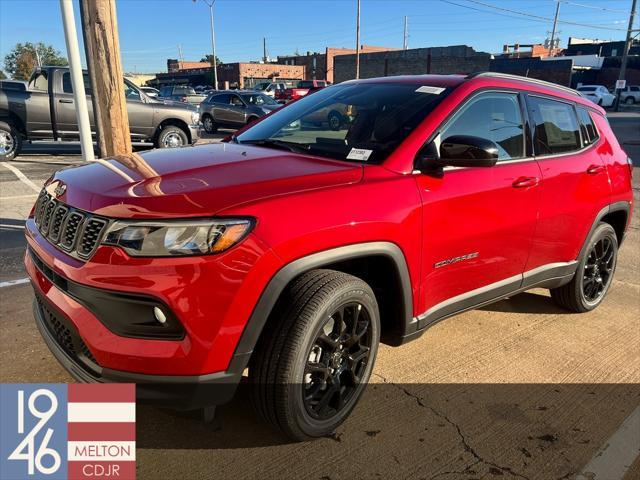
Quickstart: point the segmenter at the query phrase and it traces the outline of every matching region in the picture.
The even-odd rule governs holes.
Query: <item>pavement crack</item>
[[[408,390],[407,388],[390,381],[380,374],[374,373],[374,375],[380,378],[385,383],[398,389],[411,398],[415,400],[420,407],[428,409],[435,415],[451,425],[456,431],[464,450],[473,456],[474,461],[461,472],[449,472],[452,473],[463,473],[469,468],[474,465],[481,464],[497,469],[504,473],[505,472],[515,477],[526,480],[530,480],[529,477],[514,471],[509,467],[499,465],[483,458],[471,445],[463,433],[459,425],[448,417],[445,413],[441,412],[429,405],[427,405],[421,397]],[[431,477],[432,480],[438,476],[442,476],[445,473],[443,472]]]

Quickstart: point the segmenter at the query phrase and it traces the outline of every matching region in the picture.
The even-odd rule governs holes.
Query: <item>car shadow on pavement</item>
[[[250,405],[247,388],[244,384],[232,403],[222,408],[220,425],[204,424],[196,413],[180,413],[139,405],[137,416],[137,445],[141,460],[140,478],[175,478],[181,472],[195,478],[215,465],[220,478],[256,477],[256,465],[260,465],[260,478],[290,478],[293,474],[287,468],[295,469],[295,478],[408,478],[419,472],[440,475],[465,472],[464,476],[446,476],[447,479],[470,478],[569,478],[580,470],[639,405],[640,385],[631,384],[395,384],[384,379],[383,383],[370,383],[357,408],[333,436],[295,444],[258,421]],[[175,462],[175,456],[166,453],[180,451],[189,464]]]
[[[479,310],[495,312],[531,314],[568,314],[573,313],[558,306],[549,295],[532,292],[524,292],[501,301],[479,308]]]

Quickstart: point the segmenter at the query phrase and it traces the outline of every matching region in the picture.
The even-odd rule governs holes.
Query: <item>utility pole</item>
[[[634,31],[633,28],[635,20],[636,10],[637,4],[637,0],[633,0],[632,3],[629,19],[627,34],[620,67],[618,80],[624,80],[626,75],[626,68],[628,57],[629,52],[631,45]],[[619,109],[621,89],[616,89],[615,109],[616,113]]]
[[[94,92],[97,81],[95,75],[95,69],[96,67],[94,63],[95,53],[93,52],[92,45],[87,38],[87,33],[90,27],[89,18],[85,9],[84,2],[80,1],[79,4],[82,27],[83,42],[85,51],[85,55],[87,66],[87,71],[89,75],[91,85]],[[94,93],[91,97],[93,112],[93,116],[95,137],[97,144],[97,154],[99,158],[103,156],[101,150],[105,144],[103,134],[98,121],[97,120],[100,116],[100,106],[96,96]]]
[[[355,78],[359,80],[360,70],[360,0],[357,0],[357,14],[356,37],[356,69]]]
[[[178,49],[179,57],[180,62],[184,63],[184,58],[183,54],[182,45],[180,44],[177,45]]]
[[[555,42],[555,38],[557,27],[558,20],[560,7],[560,0],[556,0],[556,9],[554,19],[553,27],[550,41],[548,53],[549,57],[552,57],[553,55],[554,46]]]
[[[212,54],[213,58],[212,62],[213,72],[213,86],[214,90],[218,90],[217,62],[216,59],[216,44],[215,40],[214,17],[214,8],[215,0],[201,0],[209,7],[210,15],[210,22],[211,38]],[[199,0],[193,0],[194,4]]]
[[[403,44],[403,50],[407,50],[408,48],[408,16],[404,16],[404,25]]]
[[[78,124],[82,155],[85,161],[94,161],[93,144],[91,134],[91,129],[85,93],[82,67],[80,57],[72,0],[60,0],[60,4],[63,22],[69,64]]]
[[[95,80],[93,87],[93,95],[98,106],[98,111],[95,116],[95,121],[101,134],[98,139],[101,154],[106,157],[130,154],[132,150],[127,106],[124,90],[123,71],[121,63],[115,0],[81,0],[87,21],[85,36],[91,56],[92,74]]]

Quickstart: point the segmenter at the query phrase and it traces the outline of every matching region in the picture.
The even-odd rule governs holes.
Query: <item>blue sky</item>
[[[495,53],[500,51],[504,43],[541,43],[552,26],[550,22],[490,8],[481,3],[523,12],[542,17],[553,18],[556,0],[482,0],[478,3],[468,0],[362,0],[361,24],[363,44],[402,47],[403,17],[409,16],[409,48],[466,44],[478,50]],[[256,60],[262,56],[262,38],[266,36],[269,55],[273,57],[300,51],[323,51],[326,46],[351,47],[355,45],[356,0],[216,0],[216,33],[218,56],[225,62]],[[124,69],[128,71],[151,72],[166,71],[166,59],[178,57],[178,45],[182,46],[185,60],[197,60],[210,51],[210,37],[208,7],[199,0],[195,3],[191,0],[117,0],[117,9]],[[0,0],[0,59],[18,42],[37,41],[51,44],[66,54],[59,0]],[[595,25],[602,28],[592,28],[563,24],[559,26],[561,42],[564,46],[569,36],[607,39],[624,39],[631,0],[569,0],[561,4],[560,20]],[[76,21],[80,17],[76,2]]]

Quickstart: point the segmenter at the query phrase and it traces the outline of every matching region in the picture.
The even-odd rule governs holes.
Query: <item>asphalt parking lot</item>
[[[349,420],[332,437],[308,443],[291,443],[257,422],[243,386],[234,402],[222,408],[219,424],[203,424],[195,413],[181,413],[144,406],[137,408],[138,479],[201,478],[294,478],[327,479],[351,478],[480,479],[640,479],[640,247],[640,222],[636,213],[621,252],[613,287],[604,303],[596,311],[583,315],[570,314],[554,305],[546,290],[534,290],[442,322],[416,341],[399,348],[381,346],[371,386]],[[46,348],[31,318],[32,293],[20,261],[24,251],[23,224],[41,185],[55,170],[80,163],[81,157],[66,147],[35,145],[10,164],[0,164],[0,381],[5,382],[72,382]],[[637,203],[640,192],[640,113],[622,113],[609,117],[623,147],[634,160],[634,193]]]

